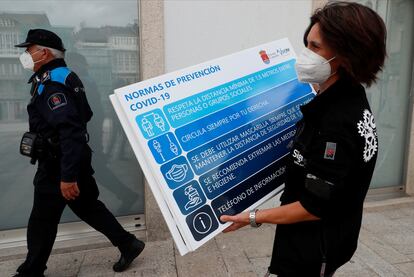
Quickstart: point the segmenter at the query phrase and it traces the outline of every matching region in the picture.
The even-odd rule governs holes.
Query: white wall
[[[191,0],[164,0],[165,34],[165,68],[166,72],[172,71],[202,62],[264,43],[285,37],[289,38],[294,48],[298,53],[303,47],[302,39],[304,31],[308,24],[311,13],[312,0]]]

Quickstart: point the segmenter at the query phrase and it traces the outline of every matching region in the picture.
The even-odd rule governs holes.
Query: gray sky
[[[119,26],[124,26],[133,22],[138,16],[138,9],[137,0],[74,0],[70,1],[62,0],[15,0],[11,1],[7,0],[0,0],[0,12],[42,12],[47,14],[51,25],[58,26],[70,26],[79,27],[80,22],[84,22],[89,27],[97,27],[106,25]]]

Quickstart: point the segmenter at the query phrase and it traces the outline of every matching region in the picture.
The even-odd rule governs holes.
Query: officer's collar
[[[40,80],[40,78],[44,72],[60,67],[65,67],[67,66],[64,60],[65,59],[54,59],[46,64],[45,64],[29,78],[28,83],[34,82],[33,81],[33,79],[37,77],[38,80]]]
[[[338,79],[338,80],[324,91],[324,92],[317,95],[308,103],[300,107],[303,114],[306,118],[318,120],[320,116],[327,108],[331,106],[340,105],[343,98],[346,97],[352,97],[352,94],[360,91],[360,88],[356,86],[349,80],[342,79]]]

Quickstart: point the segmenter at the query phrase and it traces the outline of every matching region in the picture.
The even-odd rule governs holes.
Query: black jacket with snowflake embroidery
[[[270,268],[270,272],[284,276],[320,276],[322,264],[326,263],[326,275],[332,273],[340,266],[349,261],[356,249],[362,217],[363,204],[373,173],[378,151],[378,143],[375,124],[364,89],[361,85],[356,85],[340,80],[302,107],[303,119],[297,123],[297,130],[287,168],[285,191],[281,197],[282,205],[299,201],[308,212],[319,217],[320,221],[305,222],[294,224],[277,226],[276,236]]]

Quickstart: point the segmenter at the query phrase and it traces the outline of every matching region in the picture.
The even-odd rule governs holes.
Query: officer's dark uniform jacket
[[[278,225],[270,268],[270,272],[284,276],[320,276],[322,264],[326,263],[325,274],[331,273],[351,258],[356,248],[362,217],[363,204],[372,176],[378,152],[378,142],[374,120],[363,87],[344,80],[340,80],[301,108],[303,119],[297,123],[297,131],[287,169],[285,190],[281,198],[282,205],[298,201],[309,212],[322,220],[286,225]]]
[[[103,234],[110,240],[113,245],[123,249],[136,238],[122,227],[112,214],[98,198],[99,192],[93,173],[91,162],[91,150],[88,145],[86,125],[91,118],[92,112],[86,99],[84,88],[77,75],[68,69],[63,59],[56,59],[41,67],[31,78],[32,86],[32,97],[28,107],[30,131],[41,135],[46,143],[44,147],[45,151],[38,151],[38,168],[34,180],[35,187],[32,211],[30,215],[27,232],[28,252],[26,259],[16,270],[26,276],[43,276],[44,271],[56,237],[58,224],[64,208],[67,204],[75,214],[89,225]],[[70,201],[63,198],[59,186],[60,181],[76,181],[80,192],[79,196]]]
[[[45,139],[43,144],[46,149],[45,153],[38,157],[39,163],[38,175],[41,171],[46,174],[55,176],[62,181],[70,182],[77,181],[80,173],[92,174],[93,172],[90,162],[91,151],[87,144],[88,137],[86,125],[92,116],[92,112],[87,101],[82,83],[76,74],[68,69],[63,59],[55,59],[41,67],[28,81],[32,83],[31,93],[32,97],[28,106],[29,122],[30,131],[41,135]]]

